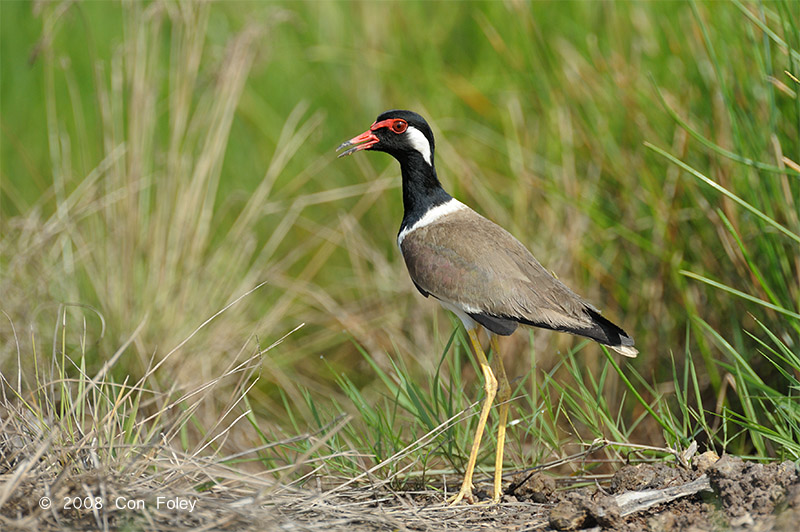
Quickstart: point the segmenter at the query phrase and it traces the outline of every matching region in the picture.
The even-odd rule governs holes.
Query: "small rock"
[[[604,528],[608,528],[615,529],[619,526],[621,518],[620,513],[620,509],[613,496],[601,496],[595,501],[585,501],[585,507],[588,512],[590,517],[599,525]]]
[[[513,490],[519,501],[526,500],[531,500],[537,503],[544,503],[549,502],[556,488],[555,481],[550,477],[541,473],[536,473],[523,480],[522,481],[515,477],[512,481],[512,485],[518,486]],[[521,481],[523,484],[517,485]]]
[[[587,524],[589,513],[583,505],[570,501],[562,501],[551,509],[549,515],[549,523],[551,527],[557,530],[569,531],[584,528]]]
[[[693,469],[694,469],[700,473],[704,473],[711,467],[720,459],[718,455],[712,450],[708,450],[694,458],[692,462]]]
[[[736,456],[726,454],[724,455],[716,461],[711,469],[710,476],[728,478],[740,475],[745,466],[744,460]]]
[[[598,526],[604,529],[618,529],[622,522],[619,508],[614,497],[597,495],[593,496],[584,493],[580,494],[570,494],[569,498],[559,503],[550,511],[549,517],[550,527],[559,530],[575,530],[593,526]]]

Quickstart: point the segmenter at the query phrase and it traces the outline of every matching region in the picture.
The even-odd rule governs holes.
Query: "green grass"
[[[402,213],[397,165],[387,157],[369,153],[337,162],[333,148],[364,129],[387,107],[413,108],[428,117],[437,136],[436,165],[448,191],[519,236],[544,264],[636,337],[641,357],[623,365],[593,344],[555,333],[518,334],[503,343],[506,365],[514,386],[507,466],[519,470],[569,456],[596,439],[655,447],[637,456],[667,455],[691,444],[763,459],[799,457],[797,396],[800,367],[800,3],[771,3],[384,3],[52,4],[0,3],[0,223],[0,358],[5,408],[22,418],[37,443],[79,445],[90,429],[102,434],[109,464],[127,450],[149,445],[163,430],[182,453],[221,453],[240,470],[267,472],[284,483],[307,483],[321,475],[344,479],[436,482],[440,475],[464,467],[482,386],[460,327],[409,283],[394,238]],[[602,474],[626,452],[611,444],[593,464],[570,462],[561,472]],[[481,453],[481,467],[492,467],[491,444]]]

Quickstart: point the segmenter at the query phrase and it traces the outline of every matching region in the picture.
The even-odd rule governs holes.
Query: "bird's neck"
[[[438,179],[435,167],[420,158],[412,158],[401,162],[404,214],[401,230],[414,225],[427,211],[452,199],[450,195],[443,189]]]

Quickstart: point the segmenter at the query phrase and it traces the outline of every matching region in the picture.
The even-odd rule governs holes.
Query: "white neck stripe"
[[[420,153],[427,164],[432,165],[430,144],[427,138],[421,131],[409,125],[406,131],[406,134],[412,147]]]
[[[430,224],[434,222],[440,218],[459,210],[468,208],[466,205],[452,197],[451,199],[446,202],[429,209],[421,218],[412,225],[402,229],[397,238],[398,246],[400,246],[407,234],[415,230]]]

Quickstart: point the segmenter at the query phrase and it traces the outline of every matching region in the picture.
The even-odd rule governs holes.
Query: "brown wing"
[[[468,312],[481,313],[554,329],[572,331],[592,327],[594,321],[587,311],[598,311],[551,275],[520,242],[504,229],[469,209],[462,209],[406,234],[401,247],[410,276],[419,288],[439,299],[457,304]]]

